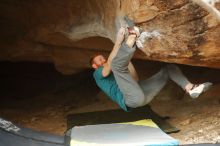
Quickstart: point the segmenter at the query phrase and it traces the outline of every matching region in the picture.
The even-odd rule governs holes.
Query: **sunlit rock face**
[[[57,70],[65,74],[69,74],[77,72],[85,68],[90,67],[88,63],[91,56],[100,52],[106,55],[110,52],[118,29],[122,25],[124,25],[123,16],[127,15],[139,26],[150,33],[155,32],[158,34],[147,40],[144,46],[144,53],[138,52],[134,57],[147,60],[155,60],[174,63],[186,64],[196,66],[203,66],[215,68],[220,68],[220,27],[218,15],[219,4],[218,0],[204,0],[200,1],[192,0],[102,0],[64,0],[60,1],[56,0],[21,1],[11,0],[2,0],[0,3],[0,13],[1,19],[0,24],[1,28],[0,33],[0,44],[1,48],[0,53],[0,59],[4,60],[19,61],[23,60],[30,61],[53,62]]]

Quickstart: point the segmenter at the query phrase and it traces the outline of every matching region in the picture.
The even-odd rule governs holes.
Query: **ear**
[[[95,69],[97,69],[98,66],[94,63],[93,62],[92,67]]]

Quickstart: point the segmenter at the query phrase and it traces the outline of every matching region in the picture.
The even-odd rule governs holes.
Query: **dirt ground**
[[[101,92],[94,85],[93,80],[91,80],[91,72],[89,71],[77,75],[64,77],[58,73],[53,73],[47,74],[52,70],[45,67],[43,70],[41,64],[40,71],[32,69],[33,72],[25,76],[23,72],[19,73],[17,70],[17,76],[11,73],[8,73],[7,68],[1,73],[3,83],[1,85],[2,91],[0,95],[1,97],[0,110],[0,116],[20,125],[25,127],[56,134],[63,135],[67,127],[66,116],[70,114],[118,108],[118,106],[111,101]],[[158,114],[172,117],[168,121],[181,130],[180,132],[171,134],[171,136],[179,140],[181,144],[208,143],[220,143],[220,84],[218,75],[220,71],[206,70],[203,69],[189,70],[186,67],[185,74],[193,74],[190,78],[198,78],[197,81],[201,81],[208,79],[215,83],[213,87],[206,93],[201,96],[197,99],[192,99],[173,83],[169,83],[155,99],[151,103],[152,109],[158,113]],[[196,72],[200,72],[200,76],[197,76]],[[36,78],[37,73],[40,77]],[[3,77],[7,74],[7,78]],[[15,70],[10,69],[10,72]],[[159,64],[156,68],[160,66]],[[201,76],[201,71],[203,72]]]

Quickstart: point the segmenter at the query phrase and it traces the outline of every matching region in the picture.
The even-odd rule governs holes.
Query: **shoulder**
[[[104,67],[100,67],[94,71],[93,76],[96,80],[97,79],[100,78],[98,79],[103,78],[102,72],[103,68]]]

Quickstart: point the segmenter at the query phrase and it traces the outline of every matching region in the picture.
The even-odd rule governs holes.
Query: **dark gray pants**
[[[128,65],[136,49],[135,47],[131,48],[124,43],[123,43],[120,48],[116,56],[113,60],[111,66],[111,68],[119,88],[123,94],[125,100],[125,104],[129,107],[134,108],[146,105],[147,104],[154,98],[154,96],[158,94],[160,90],[164,87],[168,80],[169,79],[173,80],[176,83],[184,89],[187,84],[190,83],[187,78],[183,75],[179,68],[175,65],[168,65],[164,67],[157,73],[151,77],[145,80],[140,81],[138,82],[133,79],[128,69]]]

